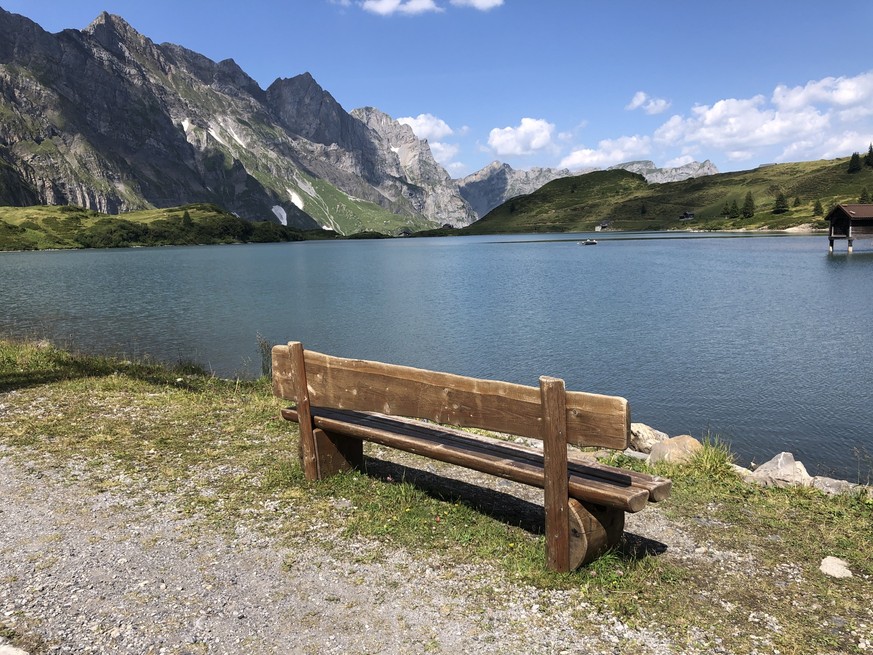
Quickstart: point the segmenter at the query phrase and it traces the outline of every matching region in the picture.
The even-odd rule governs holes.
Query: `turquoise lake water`
[[[566,379],[568,388],[620,395],[630,400],[633,418],[674,435],[716,433],[731,443],[740,463],[762,462],[783,450],[792,451],[812,472],[856,479],[870,474],[873,438],[873,241],[856,241],[854,254],[828,254],[825,236],[746,236],[597,234],[597,246],[578,245],[587,235],[472,237],[21,253],[0,253],[0,334],[45,338],[86,351],[151,357],[166,361],[195,360],[221,376],[260,374],[258,335],[273,343],[299,339],[309,348],[344,356],[379,360],[534,385],[542,373]]]

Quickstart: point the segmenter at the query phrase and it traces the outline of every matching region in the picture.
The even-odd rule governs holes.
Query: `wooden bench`
[[[612,467],[568,453],[568,444],[624,450],[630,439],[630,411],[624,398],[565,390],[563,380],[541,376],[539,388],[370,361],[341,358],[306,350],[298,341],[272,348],[273,394],[296,404],[282,411],[283,418],[299,423],[299,451],[306,479],[315,480],[362,465],[364,440],[544,489],[546,547],[548,567],[565,572],[595,558],[617,543],[623,533],[625,512],[635,512],[670,495],[671,482],[667,479]],[[476,428],[543,441],[542,450],[466,432],[458,428]]]

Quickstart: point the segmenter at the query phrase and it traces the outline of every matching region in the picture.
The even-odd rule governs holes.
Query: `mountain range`
[[[418,139],[410,128],[371,106],[348,112],[307,73],[273,82],[265,91],[231,59],[217,62],[176,44],[156,44],[118,17],[104,12],[87,28],[50,34],[29,19],[0,9],[0,205],[73,204],[112,214],[141,209],[210,201],[249,220],[271,220],[302,229],[325,228],[346,234],[362,231],[390,233],[448,225],[467,226],[510,198],[532,192],[551,180],[575,174],[568,170],[540,169],[517,171],[499,161],[461,180],[454,180],[434,158],[427,141]],[[673,169],[657,169],[650,161],[627,163],[653,182],[717,172],[709,162]]]

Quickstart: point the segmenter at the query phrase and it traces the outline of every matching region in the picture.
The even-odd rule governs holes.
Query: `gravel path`
[[[589,654],[624,653],[654,654],[679,652],[662,635],[631,630],[613,618],[598,613],[576,592],[539,590],[511,584],[497,568],[421,561],[401,552],[384,554],[372,543],[339,543],[325,551],[302,545],[281,547],[262,535],[239,527],[234,538],[204,533],[202,525],[180,513],[172,498],[148,492],[98,491],[64,471],[21,462],[0,452],[0,628],[28,653],[450,653],[566,653]],[[693,553],[694,546],[667,525],[649,526],[677,552]],[[646,511],[636,515],[658,523],[658,513]],[[0,653],[16,651],[0,636]]]

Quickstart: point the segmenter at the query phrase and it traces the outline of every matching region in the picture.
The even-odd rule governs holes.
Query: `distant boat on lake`
[[[587,245],[585,246],[592,245],[597,245],[597,241],[594,239],[587,239],[584,241],[579,242],[580,245]]]

